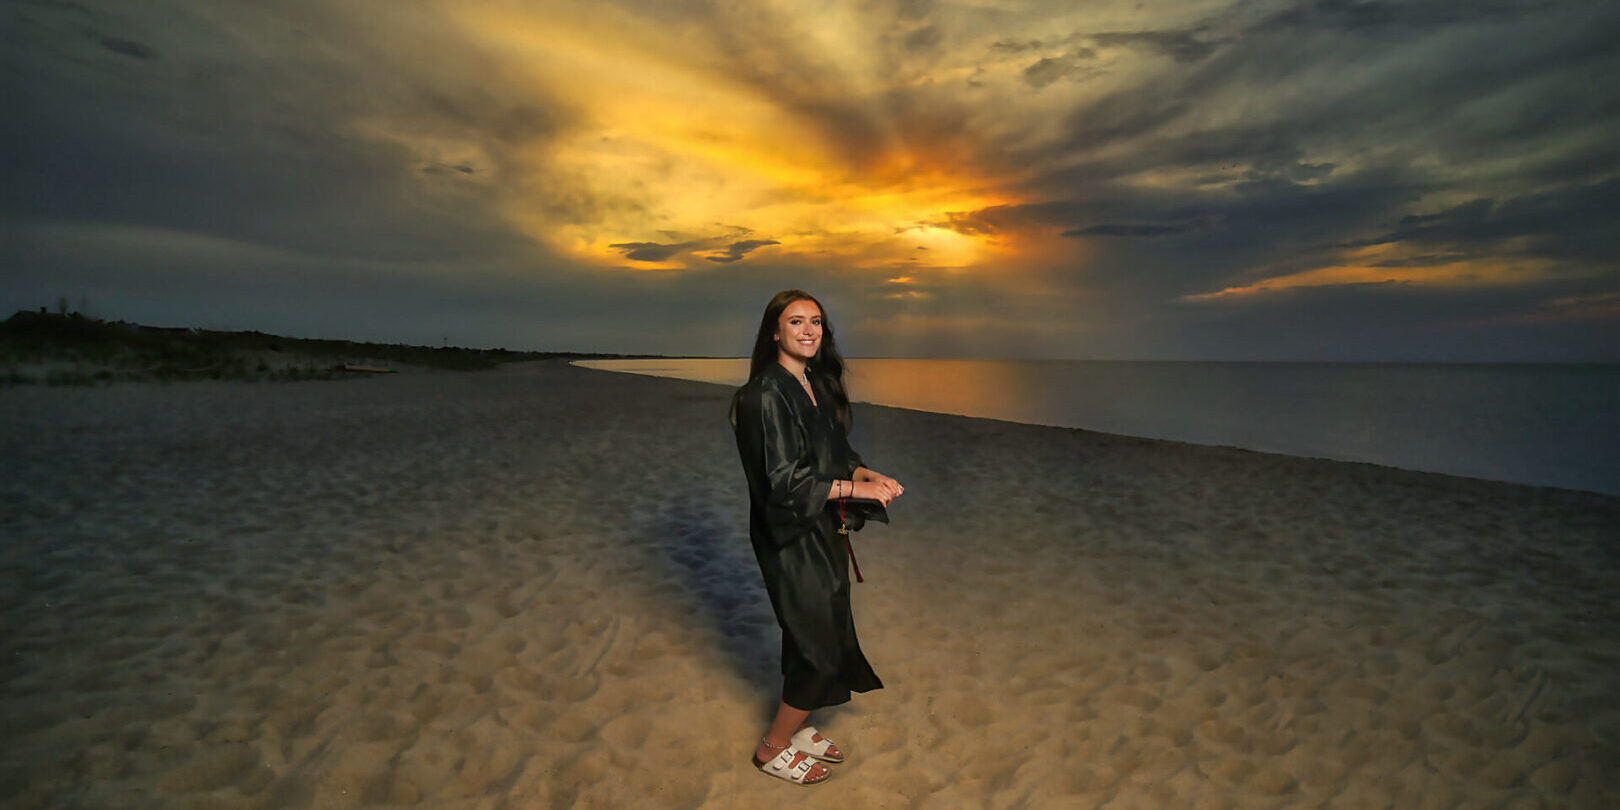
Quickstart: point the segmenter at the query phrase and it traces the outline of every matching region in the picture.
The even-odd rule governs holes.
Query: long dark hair
[[[795,301],[807,300],[815,304],[822,316],[822,337],[817,353],[807,364],[807,373],[821,381],[825,390],[831,394],[839,422],[847,435],[852,426],[852,417],[844,381],[845,363],[836,345],[832,323],[825,307],[812,294],[796,289],[781,291],[773,297],[764,310],[751,355],[749,378],[753,379],[777,363],[779,350],[774,339],[782,312]],[[732,420],[734,424],[737,403],[741,396],[740,388],[732,405]]]

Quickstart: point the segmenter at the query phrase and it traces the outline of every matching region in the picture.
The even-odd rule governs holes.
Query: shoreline
[[[1494,477],[1481,470],[1462,470],[1458,468],[1446,468],[1441,462],[1424,465],[1402,464],[1400,458],[1376,458],[1368,455],[1380,455],[1376,447],[1361,447],[1361,452],[1349,449],[1312,449],[1308,447],[1285,447],[1292,442],[1299,442],[1298,436],[1278,442],[1277,436],[1262,440],[1252,431],[1244,431],[1228,424],[1214,432],[1231,434],[1206,441],[1197,437],[1181,437],[1172,435],[1190,426],[1164,423],[1158,431],[1142,431],[1134,433],[1118,429],[1040,421],[1015,415],[988,415],[982,411],[1013,410],[1002,403],[988,402],[973,403],[965,402],[954,402],[955,410],[945,410],[953,404],[942,400],[935,402],[910,403],[906,400],[920,399],[918,393],[903,384],[897,390],[880,390],[880,398],[890,402],[873,402],[856,392],[854,402],[865,407],[883,407],[970,418],[1059,429],[1077,429],[1103,435],[1171,442],[1202,447],[1227,447],[1231,449],[1296,458],[1312,458],[1329,462],[1360,463],[1398,470],[1449,476],[1471,480],[1555,489],[1620,497],[1620,480],[1609,481],[1587,465],[1577,473],[1569,468],[1550,470],[1542,463],[1531,462],[1531,471],[1515,471],[1516,478],[1510,478],[1506,472]],[[692,368],[679,369],[613,368],[622,364],[634,364],[640,366],[660,360],[713,360],[713,358],[648,358],[648,360],[574,360],[569,362],[574,366],[620,374],[636,374],[657,379],[679,379],[735,389],[740,383],[730,379],[715,379],[726,375],[726,369],[716,368],[709,374],[710,369]],[[1585,485],[1538,479],[1550,477],[1555,478],[1583,478]],[[1463,463],[1463,467],[1480,467],[1487,459],[1483,457]],[[1562,364],[1559,368],[1600,368],[1589,364]],[[1521,368],[1524,364],[1499,364],[1490,364],[1490,368]],[[1135,361],[1084,361],[1084,363],[1115,363],[1140,364]],[[747,363],[744,358],[722,358],[733,363]],[[1045,363],[1045,361],[1017,361],[1017,363]],[[1043,410],[1037,405],[1030,413]],[[1542,455],[1549,455],[1549,450],[1541,449]],[[1321,367],[1323,363],[1303,363]],[[1053,363],[1071,363],[1071,361],[1053,361]],[[1372,364],[1354,364],[1354,366],[1372,366]],[[956,361],[940,361],[940,363],[956,363]],[[736,376],[746,372],[738,370]],[[1340,363],[1350,367],[1352,363]],[[921,399],[928,399],[927,395],[922,395]],[[1047,413],[1048,419],[1054,413]]]
[[[12,515],[0,555],[0,598],[12,629],[0,643],[0,721],[9,737],[0,767],[0,796],[15,804],[167,807],[608,806],[750,807],[791,798],[744,763],[773,702],[777,633],[747,544],[747,506],[720,388],[536,361],[473,374],[428,373],[332,382],[0,389],[0,500]],[[850,755],[817,799],[866,806],[1224,806],[1234,808],[1409,806],[1603,807],[1620,799],[1619,608],[1613,603],[1620,497],[864,405],[852,441],[873,466],[907,483],[892,524],[862,531],[854,541],[868,582],[854,589],[862,645],[888,686],[815,719]]]

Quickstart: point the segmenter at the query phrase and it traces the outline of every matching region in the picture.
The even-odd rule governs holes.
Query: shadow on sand
[[[718,513],[711,505],[695,502],[669,504],[650,528],[650,547],[657,550],[657,561],[675,576],[707,622],[719,632],[721,643],[737,674],[766,700],[778,700],[781,687],[780,660],[781,638],[747,534],[746,519]]]

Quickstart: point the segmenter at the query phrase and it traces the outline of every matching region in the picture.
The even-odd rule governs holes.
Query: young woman
[[[818,301],[806,292],[790,290],[777,294],[765,308],[752,354],[750,379],[733,398],[731,417],[750,494],[750,537],[782,635],[783,692],[775,719],[755,750],[754,764],[765,773],[803,786],[824,781],[831,773],[823,763],[842,762],[843,753],[806,721],[811,710],[847,702],[852,691],[864,692],[883,687],[859,648],[850,608],[849,547],[842,526],[862,519],[889,520],[882,508],[904,491],[897,481],[866,468],[846,440],[850,422],[849,403],[843,382],[843,361],[835,345],[832,327]],[[856,516],[851,498],[871,502]]]

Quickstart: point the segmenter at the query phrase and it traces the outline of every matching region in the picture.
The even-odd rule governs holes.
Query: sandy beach
[[[478,373],[424,372],[331,382],[140,384],[0,389],[0,605],[0,803],[9,808],[758,808],[781,804],[872,808],[1604,808],[1620,806],[1620,498],[868,406],[858,407],[853,443],[874,467],[905,482],[890,525],[860,532],[855,609],[864,649],[888,687],[815,717],[850,757],[827,784],[806,790],[760,776],[747,761],[775,701],[778,634],[746,538],[747,497],[725,415],[729,388],[531,362]]]

